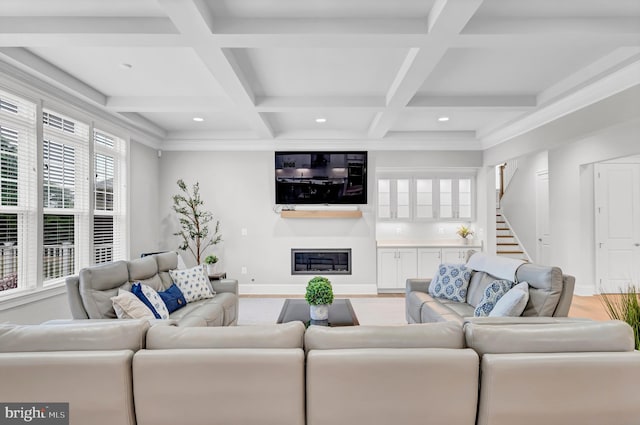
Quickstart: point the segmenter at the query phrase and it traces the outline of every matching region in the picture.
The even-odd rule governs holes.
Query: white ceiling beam
[[[411,48],[408,54],[387,94],[387,109],[383,112],[376,115],[369,129],[369,136],[373,138],[382,138],[391,128],[396,121],[402,110],[415,95],[425,80],[438,64],[448,49],[446,41],[449,37],[457,35],[481,5],[482,0],[467,0],[463,1],[445,0],[436,0],[429,14],[428,23],[429,35],[433,37],[430,44],[421,48]]]
[[[514,48],[521,49],[540,48],[549,49],[551,45],[555,48],[563,48],[572,49],[578,47],[591,46],[595,47],[636,46],[640,44],[640,34],[605,34],[583,33],[538,33],[534,34],[461,34],[451,40],[450,48],[482,48],[497,49]]]
[[[572,92],[580,89],[593,82],[634,62],[640,60],[640,47],[624,47],[617,49],[571,75],[560,81],[538,94],[537,98],[540,105],[544,105]]]
[[[200,0],[157,0],[174,24],[183,35],[193,39],[193,48],[212,75],[224,89],[226,93],[248,120],[249,125],[254,129],[260,138],[273,138],[273,131],[267,121],[255,108],[254,96],[250,87],[231,53],[219,48],[206,40],[211,34],[212,16],[205,3]],[[204,42],[201,37],[205,37]]]
[[[488,133],[478,132],[478,138],[482,140],[484,148],[488,148],[533,130],[559,118],[591,105],[616,94],[640,86],[640,60],[629,65],[606,76],[581,89],[535,110],[518,119]]]
[[[405,19],[316,19],[312,18],[304,19],[240,19],[226,18],[218,20],[214,18],[216,34],[249,34],[260,36],[267,34],[293,34],[297,35],[308,34],[426,34],[427,26],[424,19],[409,18]]]
[[[537,105],[536,95],[522,95],[500,96],[441,96],[417,95],[413,97],[407,106],[409,108],[454,108],[495,109],[521,109],[529,109]]]
[[[293,112],[303,110],[325,110],[354,109],[372,111],[381,111],[385,109],[385,99],[381,96],[348,96],[344,97],[338,96],[327,96],[325,97],[262,97],[256,98],[256,109],[261,112]]]
[[[171,21],[166,18],[144,17],[45,17],[15,17],[0,17],[0,33],[6,34],[15,33],[21,33],[46,34],[51,33],[112,34],[173,34],[177,32]]]
[[[189,41],[180,34],[130,34],[124,33],[102,34],[60,33],[54,34],[31,33],[0,33],[0,47],[116,47],[185,47],[190,45]]]
[[[109,109],[121,112],[190,112],[219,111],[228,110],[234,106],[227,97],[201,97],[179,96],[154,96],[144,97],[122,96],[112,96],[108,98],[105,106]]]
[[[523,18],[509,17],[508,19],[502,18],[491,18],[473,19],[465,28],[465,34],[550,34],[562,36],[562,34],[588,34],[592,35],[640,34],[640,27],[637,17],[593,18]]]
[[[0,57],[4,57],[7,61],[19,68],[29,73],[34,74],[51,84],[66,91],[78,95],[83,98],[102,106],[106,104],[107,96],[61,69],[54,65],[44,60],[23,48],[15,47],[5,47],[0,49]]]

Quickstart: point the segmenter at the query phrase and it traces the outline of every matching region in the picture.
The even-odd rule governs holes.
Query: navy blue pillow
[[[169,314],[183,307],[187,304],[186,300],[183,294],[176,284],[174,283],[166,290],[162,292],[158,292],[158,294],[161,298],[167,307]]]
[[[141,285],[139,282],[132,284],[131,292],[135,295],[151,310],[154,315],[156,319],[161,319],[161,317],[156,310],[153,305],[149,300],[144,294],[142,290]]]

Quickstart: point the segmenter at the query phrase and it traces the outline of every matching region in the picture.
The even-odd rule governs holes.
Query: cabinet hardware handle
[[[639,247],[640,247],[640,243],[635,243],[634,246]]]

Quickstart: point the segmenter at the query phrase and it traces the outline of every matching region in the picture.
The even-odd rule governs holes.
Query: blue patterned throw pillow
[[[464,264],[441,264],[429,287],[429,294],[435,297],[447,299],[459,302],[466,302],[467,290],[471,276],[471,270],[467,268]]]
[[[185,297],[174,282],[167,290],[157,293],[165,304],[169,313],[171,313],[183,307],[187,304]]]
[[[515,284],[514,282],[506,280],[495,280],[485,289],[483,297],[474,310],[474,316],[479,317],[484,317],[489,316],[489,314],[493,309],[500,298],[506,294]]]
[[[139,282],[135,282],[132,286],[131,292],[139,298],[151,311],[157,319],[169,319],[169,313],[165,304],[156,291],[152,288]]]
[[[200,265],[189,269],[175,270],[170,270],[169,272],[172,279],[183,294],[187,303],[210,298],[213,298],[215,294],[211,290],[208,276],[205,269],[205,265]]]

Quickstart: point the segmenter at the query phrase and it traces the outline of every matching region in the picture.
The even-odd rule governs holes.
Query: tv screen
[[[275,152],[275,166],[276,204],[367,204],[367,152]]]

